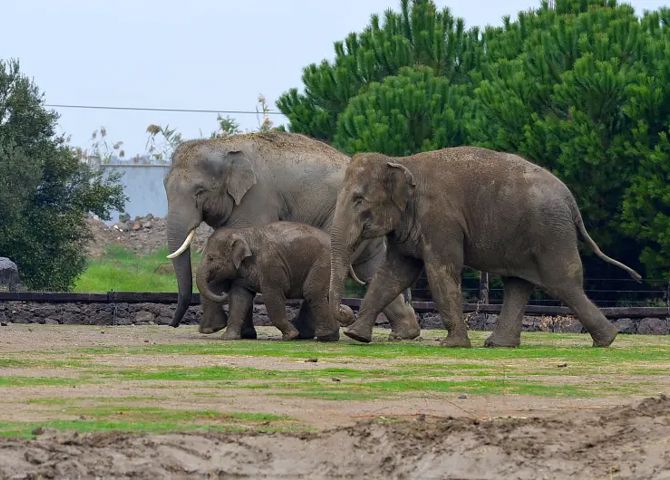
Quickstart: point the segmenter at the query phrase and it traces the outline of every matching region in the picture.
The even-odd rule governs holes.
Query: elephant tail
[[[633,279],[639,283],[642,283],[642,276],[633,269],[622,263],[608,256],[602,252],[596,242],[591,238],[586,229],[583,219],[574,199],[573,200],[573,218],[577,228],[584,240],[595,254],[600,258],[606,262],[616,266],[626,271]]]

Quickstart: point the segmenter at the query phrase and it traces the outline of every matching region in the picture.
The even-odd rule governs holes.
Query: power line
[[[219,110],[213,109],[196,109],[174,108],[137,107],[121,106],[84,105],[52,104],[44,104],[44,106],[52,108],[94,109],[103,110],[143,111],[171,112],[184,113],[207,113],[230,114],[252,114],[261,115],[265,114],[272,115],[285,115],[281,112],[275,111],[270,111],[264,112],[260,111],[238,110],[227,110],[223,109]]]

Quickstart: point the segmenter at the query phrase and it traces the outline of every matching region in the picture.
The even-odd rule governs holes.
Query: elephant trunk
[[[329,304],[333,317],[337,319],[341,318],[340,306],[346,278],[348,276],[351,263],[352,252],[350,247],[346,242],[340,226],[334,223],[331,229],[331,271],[329,291]]]
[[[201,264],[197,272],[196,279],[196,283],[201,295],[206,299],[212,302],[217,303],[227,303],[228,297],[227,295],[218,295],[211,291],[209,284],[210,270],[207,264]]]
[[[188,245],[179,256],[172,258],[172,261],[176,276],[178,285],[178,304],[172,321],[170,326],[178,327],[191,302],[192,296],[192,277],[190,247]],[[191,232],[195,227],[191,227],[194,223],[196,227],[200,222],[200,219],[187,219],[179,217],[173,213],[168,213],[168,248],[170,252],[176,252],[184,245]]]

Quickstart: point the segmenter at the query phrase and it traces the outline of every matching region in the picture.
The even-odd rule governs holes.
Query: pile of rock
[[[118,222],[110,226],[101,221],[94,218],[88,218],[88,225],[94,238],[89,244],[88,255],[93,258],[98,258],[104,254],[107,246],[112,244],[119,245],[140,255],[147,255],[167,246],[167,220],[150,214],[143,216],[136,216],[133,220],[128,214],[121,215]],[[194,248],[199,249],[203,246],[213,230],[203,222],[196,231],[196,237],[194,241]]]
[[[143,217],[137,215],[132,222],[129,214],[124,213],[119,216],[119,222],[113,225],[112,228],[121,232],[127,232],[132,231],[137,232],[141,230],[149,230],[153,228],[154,224],[153,222],[155,217],[151,214],[149,214]]]

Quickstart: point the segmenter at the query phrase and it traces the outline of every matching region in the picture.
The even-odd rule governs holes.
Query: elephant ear
[[[404,166],[400,164],[391,162],[387,162],[388,171],[387,178],[387,191],[390,192],[393,203],[403,212],[406,208],[410,197],[416,185],[412,173]]]
[[[243,153],[239,151],[232,151],[227,154],[226,159],[229,165],[226,172],[227,184],[227,191],[233,198],[236,205],[239,205],[243,197],[252,186],[257,183],[256,175],[253,166]]]
[[[232,247],[232,258],[236,269],[240,269],[239,268],[241,264],[244,259],[252,255],[251,249],[245,239],[241,238],[238,238],[234,240]]]

